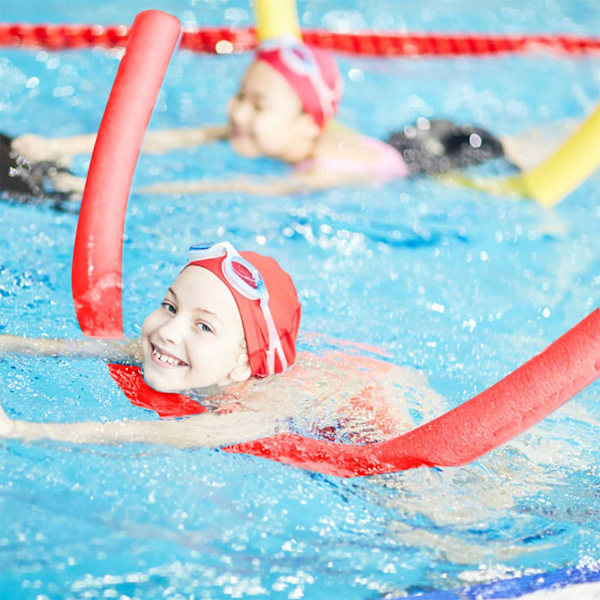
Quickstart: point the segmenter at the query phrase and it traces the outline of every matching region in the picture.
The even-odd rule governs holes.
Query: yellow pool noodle
[[[257,36],[259,42],[272,39],[286,37],[292,37],[302,40],[299,24],[295,0],[254,0],[254,8]]]
[[[569,137],[556,152],[541,164],[533,169],[525,172],[520,176],[526,195],[534,199],[544,206],[554,206],[593,173],[600,165],[600,103],[595,110],[581,125],[576,132]]]
[[[600,165],[600,104],[596,109],[564,143],[548,158],[538,166],[515,176],[503,178],[476,178],[465,176],[459,173],[449,173],[438,177],[444,182],[499,195],[516,196],[530,198],[547,207],[554,206],[592,174]]]

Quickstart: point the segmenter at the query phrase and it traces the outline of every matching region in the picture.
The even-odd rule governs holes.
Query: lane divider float
[[[600,52],[600,37],[559,34],[538,35],[534,34],[512,35],[463,33],[381,33],[369,32],[341,33],[318,30],[302,30],[302,39],[308,44],[347,54],[374,56],[485,56],[510,53],[537,53],[550,51],[561,54],[578,55]],[[84,48],[99,46],[112,48],[126,45],[130,34],[130,28],[125,25],[0,23],[0,46],[10,47],[41,48],[52,50]],[[209,27],[205,28],[189,28],[184,31],[180,43],[180,48],[197,52],[226,54],[253,51],[258,39],[254,28]]]

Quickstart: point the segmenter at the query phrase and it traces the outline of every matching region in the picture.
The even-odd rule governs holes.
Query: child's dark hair
[[[39,202],[44,199],[50,199],[58,203],[68,200],[68,194],[51,189],[51,178],[58,173],[70,171],[50,161],[31,162],[16,152],[11,146],[14,139],[0,132],[0,193],[13,200],[24,203]]]
[[[447,120],[430,120],[422,118],[413,126],[407,126],[401,131],[391,133],[386,142],[400,152],[411,174],[437,174],[482,163],[495,158],[502,158],[504,154],[503,147],[499,140],[486,130],[478,127],[457,125]]]

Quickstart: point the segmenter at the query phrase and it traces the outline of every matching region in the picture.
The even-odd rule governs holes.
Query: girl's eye
[[[213,333],[213,329],[207,324],[203,322],[198,322],[197,325],[198,329],[204,333]]]
[[[167,301],[163,301],[160,306],[165,309],[167,311],[173,313],[171,314],[176,314],[176,309],[174,305]]]

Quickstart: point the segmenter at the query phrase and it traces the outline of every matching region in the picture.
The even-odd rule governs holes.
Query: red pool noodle
[[[75,242],[72,270],[72,289],[76,315],[83,333],[88,336],[107,338],[123,338],[121,282],[122,278],[122,242],[127,202],[133,176],[146,131],[162,81],[179,37],[181,27],[178,18],[160,11],[150,10],[139,13],[133,24],[129,41],[119,67],[97,136],[82,200]]]
[[[242,452],[341,477],[363,476],[404,470],[421,466],[455,466],[465,464],[499,446],[538,422],[600,376],[600,310],[596,310],[543,351],[496,384],[475,397],[427,424],[387,442],[365,445],[348,445],[311,439],[293,434],[283,434],[225,448],[229,452]],[[103,118],[93,156],[79,219],[73,261],[73,293],[78,319],[85,334],[100,337],[123,337],[121,290],[122,239],[128,196],[135,167],[156,97],[179,33],[179,22],[174,17],[158,11],[148,11],[138,15]]]
[[[600,311],[597,309],[539,354],[487,390],[421,427],[389,441],[361,446],[340,444],[307,438],[294,434],[283,434],[225,448],[229,452],[237,452],[256,455],[330,475],[349,477],[388,473],[423,466],[456,466],[466,464],[506,442],[538,422],[600,376]]]

